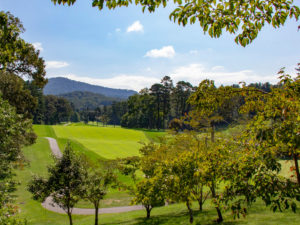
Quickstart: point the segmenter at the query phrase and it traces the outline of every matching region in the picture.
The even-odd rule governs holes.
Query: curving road
[[[135,211],[144,209],[144,207],[140,205],[135,205],[137,206],[124,206],[120,207],[104,208],[100,208],[99,210],[99,214],[117,213]],[[53,202],[51,197],[48,197],[42,204],[42,206],[48,210],[55,212],[60,213],[66,214],[66,212],[59,206]],[[62,154],[57,143],[57,142],[54,138],[46,137],[46,139],[48,139],[51,150],[54,156],[58,158],[62,157]],[[74,208],[73,209],[72,213],[74,214],[81,215],[91,215],[95,214],[95,209]]]

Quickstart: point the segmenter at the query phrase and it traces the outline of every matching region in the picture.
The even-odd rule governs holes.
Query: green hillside
[[[81,110],[90,109],[95,109],[100,106],[103,105],[110,105],[115,101],[121,101],[121,99],[119,98],[108,97],[104,95],[85,91],[86,92],[80,91],[74,91],[76,92],[72,92],[59,95],[59,96],[64,98],[66,99],[74,105],[75,109]]]
[[[135,150],[140,144],[133,145],[134,140],[142,139],[147,141],[146,136],[156,139],[155,138],[163,135],[163,132],[135,130],[131,130],[119,128],[113,128],[86,126],[82,125],[76,126],[58,126],[36,125],[33,127],[38,136],[37,143],[31,146],[24,148],[24,155],[31,164],[20,170],[16,170],[17,178],[21,183],[16,194],[16,202],[20,209],[19,217],[26,218],[29,225],[59,225],[68,224],[68,219],[66,215],[51,212],[43,208],[40,203],[31,199],[31,195],[26,189],[27,183],[33,174],[38,174],[45,175],[47,170],[47,166],[53,163],[48,141],[41,137],[53,137],[57,139],[61,148],[69,137],[78,151],[84,151],[85,154],[90,152],[84,145],[88,145],[93,148],[92,144],[110,147],[114,145],[114,141],[119,140],[121,143],[125,139],[131,140],[133,149],[131,150],[127,149],[127,153],[137,154]],[[168,225],[188,224],[188,213],[185,204],[179,203],[153,209],[152,215],[150,219],[146,219],[144,210],[126,213],[110,214],[100,215],[100,224],[107,224],[111,225],[118,224],[126,225],[133,224],[139,225],[146,224],[150,225],[163,224]],[[230,212],[224,212],[225,224],[240,225],[271,225],[275,224],[286,225],[293,225],[298,223],[300,216],[299,212],[294,214],[290,211],[286,211],[282,213],[274,213],[264,206],[263,202],[259,201],[250,208],[249,215],[245,218],[234,220]],[[192,204],[195,211],[195,220],[194,224],[202,224],[209,225],[218,224],[213,221],[216,217],[215,209],[209,201],[205,206],[203,212],[197,211],[197,203]],[[103,201],[100,207],[111,207],[115,205],[129,204],[131,198],[125,193],[111,190]],[[74,215],[74,224],[79,225],[93,224],[94,216]],[[282,162],[283,166],[287,168],[282,172],[288,174],[289,168],[289,164]],[[80,201],[77,207],[90,207],[90,205]],[[84,144],[75,144],[83,141]],[[110,158],[115,155],[109,154]]]

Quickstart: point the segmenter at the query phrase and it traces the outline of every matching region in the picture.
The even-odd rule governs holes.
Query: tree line
[[[200,212],[209,197],[216,211],[217,222],[224,221],[223,212],[229,210],[235,218],[248,215],[250,205],[260,198],[273,212],[289,210],[296,212],[297,204],[300,200],[300,178],[298,161],[300,152],[299,146],[300,80],[300,63],[297,68],[298,74],[294,79],[285,74],[284,70],[280,70],[278,86],[270,88],[266,84],[262,90],[260,85],[244,85],[240,88],[233,86],[224,86],[216,87],[213,80],[203,80],[197,89],[190,97],[188,101],[193,106],[189,116],[189,120],[181,121],[189,124],[194,129],[186,129],[182,132],[178,133],[176,129],[160,143],[152,143],[146,144],[140,149],[141,157],[133,157],[123,160],[123,166],[125,174],[129,171],[133,178],[136,171],[144,172],[144,178],[136,183],[134,189],[135,197],[133,202],[144,206],[148,218],[154,207],[161,206],[168,202],[184,202],[187,208],[190,223],[194,222],[194,213],[191,206],[194,201],[198,203]],[[230,135],[221,134],[215,135],[215,122],[223,118],[219,110],[235,97],[243,98],[244,104],[240,105],[238,110],[241,114],[255,112],[242,126],[237,126],[235,132],[231,132]],[[285,177],[280,174],[281,166],[279,160],[281,156],[292,156],[294,165],[290,169],[291,173]]]
[[[13,205],[13,193],[16,189],[17,182],[14,178],[14,174],[13,170],[25,164],[24,157],[22,153],[22,148],[27,145],[31,145],[35,142],[36,136],[33,131],[32,126],[31,113],[37,104],[37,99],[33,97],[28,89],[24,88],[24,77],[31,80],[33,84],[41,88],[46,84],[45,74],[46,74],[44,61],[39,55],[39,51],[20,37],[21,33],[24,32],[24,27],[18,18],[14,17],[11,13],[0,11],[0,104],[0,218],[1,224],[23,224],[26,222],[14,216],[18,213],[18,209]]]
[[[187,99],[197,90],[197,87],[192,86],[189,82],[181,81],[177,82],[174,87],[173,82],[169,76],[162,77],[161,83],[156,83],[147,88],[142,89],[139,93],[129,97],[127,101],[113,101],[111,105],[101,105],[95,108],[96,109],[85,107],[87,108],[79,110],[73,108],[74,113],[71,115],[69,120],[72,122],[84,121],[86,124],[90,121],[97,122],[101,122],[104,126],[108,124],[113,125],[120,125],[127,128],[166,129],[170,128],[176,124],[176,120],[187,116],[193,108]],[[217,126],[225,126],[243,119],[243,115],[238,112],[239,107],[244,104],[244,100],[242,96],[235,96],[229,100],[220,108],[218,113],[222,116],[222,120],[217,120],[217,116],[214,121]],[[270,93],[272,87],[277,87],[267,82],[265,83],[252,83],[247,86],[250,87],[255,87]],[[240,88],[238,84],[231,87]],[[73,117],[75,113],[77,117]]]

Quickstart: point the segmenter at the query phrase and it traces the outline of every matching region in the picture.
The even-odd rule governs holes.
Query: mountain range
[[[43,90],[45,95],[61,95],[77,91],[82,92],[89,92],[103,95],[107,97],[109,97],[121,99],[126,99],[130,96],[136,94],[137,92],[132,90],[120,89],[110,88],[101,86],[93,85],[87,83],[71,80],[67,78],[61,77],[58,77],[54,78],[49,78],[47,83]]]

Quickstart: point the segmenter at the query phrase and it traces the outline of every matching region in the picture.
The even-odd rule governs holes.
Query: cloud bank
[[[49,69],[56,69],[66,67],[70,65],[66,62],[62,61],[46,61],[46,68]]]
[[[257,82],[268,82],[275,83],[278,81],[276,76],[273,75],[269,76],[263,76],[258,74],[251,70],[231,71],[227,71],[225,67],[221,66],[215,66],[211,68],[208,68],[201,64],[196,64],[191,64],[183,66],[176,68],[170,73],[170,77],[176,82],[180,80],[184,80],[189,82],[194,85],[198,85],[202,80],[207,79],[214,80],[217,86],[222,84],[225,85],[237,84],[242,81],[246,82],[247,84]]]
[[[106,87],[122,89],[128,89],[138,91],[146,87],[148,87],[155,83],[160,82],[160,78],[149,77],[141,76],[134,75],[122,74],[108,78],[96,78],[84,77],[73,74],[69,74],[65,75],[60,75],[50,76],[53,77],[65,77],[69,79],[87,83]]]
[[[205,79],[215,80],[216,85],[226,85],[237,84],[242,81],[246,82],[247,84],[257,82],[263,82],[278,83],[277,75],[263,76],[254,72],[250,70],[232,71],[227,71],[225,67],[221,66],[206,67],[203,64],[195,63],[182,66],[176,67],[168,74],[173,81],[174,85],[179,81],[183,80],[189,82],[194,86],[198,86],[201,81]],[[66,75],[55,75],[55,77],[60,76],[68,78],[74,80],[84,82],[91,84],[114,88],[129,89],[133,90],[138,91],[146,87],[150,88],[154,83],[159,83],[162,77],[157,77],[142,75],[121,74],[117,75],[107,78],[96,78],[84,77],[73,74],[68,74]],[[144,70],[149,72],[149,67]]]

